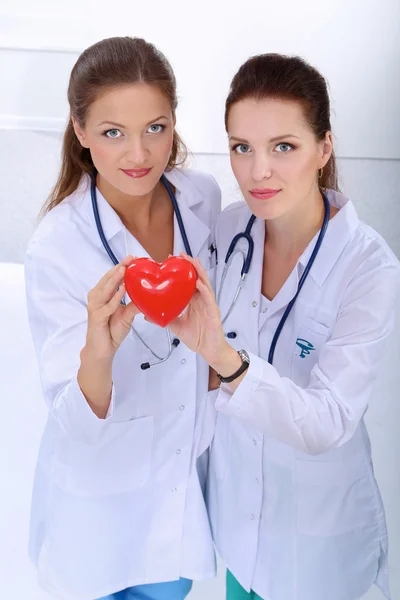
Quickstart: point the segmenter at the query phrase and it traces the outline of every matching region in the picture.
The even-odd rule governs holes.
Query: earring
[[[318,175],[319,179],[321,179],[323,175],[323,168],[321,168],[320,170],[319,168]]]

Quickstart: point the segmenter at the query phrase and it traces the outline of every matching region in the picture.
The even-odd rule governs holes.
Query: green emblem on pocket
[[[300,358],[304,358],[308,355],[310,355],[312,350],[316,350],[315,349],[312,343],[304,339],[300,338],[299,337],[296,341],[296,345],[301,349]]]

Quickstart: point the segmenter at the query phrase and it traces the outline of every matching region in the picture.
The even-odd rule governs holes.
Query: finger
[[[130,327],[136,315],[140,313],[140,311],[136,305],[132,302],[131,302],[125,306],[123,311],[123,315],[122,322],[128,327]]]
[[[114,275],[117,270],[122,266],[125,267],[131,263],[134,258],[132,255],[127,255],[121,262],[116,265],[111,269],[101,278],[93,290],[97,288],[101,290]]]
[[[128,266],[135,258],[138,258],[131,255],[128,255],[119,263],[124,266]]]
[[[97,286],[90,291],[88,298],[89,310],[96,310],[106,305],[114,296],[117,289],[123,282],[126,266],[119,265],[113,273],[112,275],[101,288]]]
[[[207,272],[202,265],[198,257],[194,261],[194,265],[197,271],[198,276],[201,280],[208,288],[213,295],[214,291],[210,282]]]
[[[211,312],[219,315],[219,309],[217,304],[215,298],[213,291],[209,289],[207,285],[202,282],[200,278],[196,282],[196,287],[201,296],[206,308]]]
[[[208,276],[206,271],[202,265],[198,257],[194,258],[188,255],[185,252],[181,251],[180,256],[189,262],[195,267],[198,277],[200,277],[207,286],[208,284],[212,291],[212,287],[209,281]]]
[[[187,260],[192,264],[194,264],[194,258],[189,255],[183,251],[180,252],[180,257],[181,257]]]
[[[107,319],[118,309],[121,304],[121,301],[125,295],[126,291],[124,284],[121,284],[107,303],[98,308],[95,313],[100,320]]]
[[[94,287],[93,290],[101,290],[106,284],[115,274],[120,268],[122,264],[118,264],[113,267],[113,268],[106,272],[103,276]]]

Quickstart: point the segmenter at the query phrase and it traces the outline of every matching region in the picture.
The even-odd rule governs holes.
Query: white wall
[[[302,53],[329,77],[336,114],[333,125],[338,139],[342,188],[353,198],[361,218],[381,232],[400,258],[400,159],[400,120],[397,114],[400,98],[400,36],[395,34],[400,22],[399,0],[382,0],[379,5],[371,0],[338,0],[287,2],[205,0],[198,6],[176,0],[166,10],[166,4],[152,2],[149,10],[127,0],[120,0],[112,14],[105,0],[69,0],[68,4],[43,0],[16,0],[0,7],[0,79],[3,83],[0,98],[0,262],[21,262],[37,214],[55,178],[60,152],[60,134],[67,112],[65,97],[68,73],[80,49],[102,37],[113,35],[140,35],[158,44],[170,59],[177,73],[182,104],[179,114],[179,128],[194,154],[194,166],[214,174],[222,189],[224,205],[240,197],[229,166],[222,123],[223,104],[231,74],[247,56],[257,52],[274,51]],[[6,272],[0,284],[0,381],[6,396],[0,428],[3,452],[0,458],[0,476],[6,483],[0,501],[0,596],[10,600],[45,600],[46,596],[38,590],[26,554],[26,536],[33,465],[46,410],[40,396],[27,328],[20,280],[10,281]],[[400,442],[398,437],[400,373],[400,329],[399,324],[388,348],[387,359],[367,418],[372,441],[376,471],[387,511],[390,540],[393,600],[400,599]],[[195,585],[191,600],[223,600],[223,570],[216,580]],[[4,282],[13,301],[13,315],[5,311]],[[11,375],[11,366],[20,363],[22,376],[17,382]],[[364,600],[376,600],[382,596],[374,589]],[[18,324],[14,336],[6,329],[10,322]],[[25,392],[27,381],[33,392],[27,396]]]
[[[42,0],[38,2],[19,1],[0,6],[0,78],[3,83],[0,99],[0,121],[12,123],[21,118],[41,120],[42,126],[52,127],[66,116],[67,108],[64,94],[68,73],[77,53],[93,41],[113,35],[137,35],[147,38],[160,46],[170,60],[176,72],[182,101],[178,116],[181,128],[194,152],[226,152],[226,140],[223,128],[223,107],[230,80],[240,64],[252,54],[273,51],[303,55],[321,69],[331,83],[334,127],[338,137],[340,155],[346,157],[400,158],[398,106],[400,84],[398,24],[400,20],[400,2],[394,0],[324,0],[286,0],[282,2],[268,2],[264,0],[203,0],[198,5],[180,0],[167,4],[159,0],[154,0],[146,6],[127,0],[119,0],[110,12],[110,4],[105,1],[74,0],[64,3]]]

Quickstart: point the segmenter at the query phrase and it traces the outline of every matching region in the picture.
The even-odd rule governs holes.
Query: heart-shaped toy
[[[131,299],[142,313],[151,321],[162,327],[166,326],[173,320],[180,315],[189,303],[196,289],[197,272],[190,262],[181,257],[171,256],[161,264],[149,258],[135,258],[126,269],[124,279],[126,290]]]

